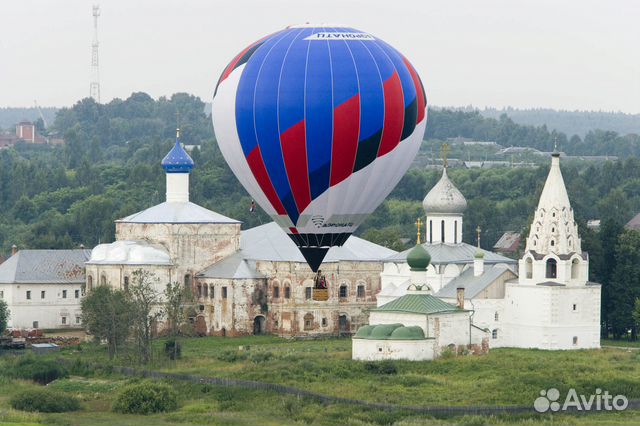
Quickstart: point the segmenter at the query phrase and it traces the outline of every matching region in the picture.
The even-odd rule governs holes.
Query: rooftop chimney
[[[16,244],[12,245],[12,256],[16,254],[18,252],[18,248]]]
[[[464,287],[458,287],[456,290],[457,305],[460,309],[464,309],[464,305],[465,303],[464,301],[465,291]]]

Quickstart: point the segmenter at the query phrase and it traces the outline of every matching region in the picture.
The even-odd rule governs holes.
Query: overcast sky
[[[154,97],[188,91],[210,101],[216,80],[224,67],[234,55],[256,39],[289,25],[307,22],[351,26],[378,36],[393,45],[410,59],[422,77],[430,104],[439,106],[550,107],[560,109],[604,110],[640,113],[640,0],[440,0],[313,0],[102,0],[99,27],[101,87],[102,101],[127,97],[132,91],[145,91]],[[88,95],[92,33],[91,0],[0,0],[0,106],[32,106],[35,99],[42,106],[68,106]]]

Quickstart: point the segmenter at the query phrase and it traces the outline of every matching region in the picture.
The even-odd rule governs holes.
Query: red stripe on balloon
[[[359,134],[360,120],[360,96],[357,94],[334,109],[334,120],[332,152],[330,186],[334,186],[347,178],[352,174],[357,151]]]
[[[425,100],[424,89],[422,83],[417,73],[413,67],[406,58],[403,57],[403,60],[409,71],[413,80],[416,91],[418,112],[417,116],[416,123],[420,123],[424,119],[425,115],[426,99]]]
[[[301,212],[310,204],[311,198],[308,173],[305,130],[305,121],[303,120],[291,127],[281,134],[280,138],[286,171],[298,211]]]
[[[275,190],[266,170],[259,147],[257,145],[249,154],[246,158],[249,166],[260,187],[273,207],[279,215],[285,215],[286,212]]]
[[[378,153],[378,157],[386,154],[394,149],[400,141],[404,118],[404,102],[401,81],[397,72],[398,71],[394,71],[393,75],[383,83],[384,97],[384,124],[382,137]]]

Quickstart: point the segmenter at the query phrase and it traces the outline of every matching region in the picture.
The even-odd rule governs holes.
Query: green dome
[[[474,257],[478,259],[481,259],[485,257],[485,253],[479,249],[477,250],[476,251]]]
[[[376,327],[371,325],[366,325],[361,327],[357,330],[357,331],[354,337],[357,338],[368,338],[371,334],[372,330]]]
[[[394,330],[404,325],[400,324],[389,324],[387,325],[376,325],[371,332],[368,338],[375,340],[385,340],[389,339]]]
[[[410,267],[412,271],[422,271],[426,270],[431,260],[431,257],[425,248],[421,245],[417,244],[414,248],[409,251],[407,258],[407,262]]]
[[[417,326],[409,326],[407,327],[400,327],[394,330],[391,335],[389,339],[396,340],[421,340],[425,339],[424,331],[421,327]]]

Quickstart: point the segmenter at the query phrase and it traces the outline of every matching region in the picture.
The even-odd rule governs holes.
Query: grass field
[[[640,398],[640,352],[610,349],[587,351],[554,352],[531,350],[497,349],[482,357],[458,357],[427,362],[395,362],[396,374],[377,373],[365,363],[350,360],[350,339],[295,341],[263,336],[246,338],[207,338],[183,340],[183,358],[175,362],[167,360],[161,355],[161,340],[156,343],[155,360],[150,369],[175,373],[187,373],[284,384],[327,395],[402,405],[439,406],[498,405],[531,405],[541,390],[555,386],[563,395],[570,387],[580,393],[590,395],[598,388],[633,399]],[[72,377],[53,382],[49,386],[61,392],[79,396],[83,404],[82,411],[72,414],[28,414],[9,409],[8,399],[15,391],[37,385],[3,376],[11,361],[0,358],[0,424],[238,424],[371,424],[375,425],[470,424],[640,424],[640,411],[583,415],[465,416],[446,419],[435,419],[400,410],[390,411],[369,410],[356,406],[337,404],[323,405],[317,401],[263,391],[173,382],[181,398],[179,411],[150,416],[119,415],[110,412],[111,402],[121,387],[132,380],[104,372],[72,367]],[[105,365],[109,364],[104,347],[84,343],[81,350],[64,350],[58,355],[72,364],[78,360]],[[133,353],[123,353],[114,363],[120,365],[134,365]]]

